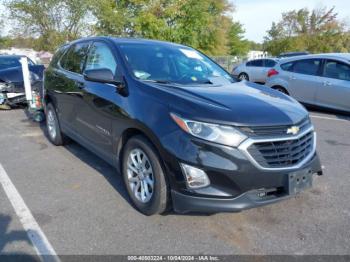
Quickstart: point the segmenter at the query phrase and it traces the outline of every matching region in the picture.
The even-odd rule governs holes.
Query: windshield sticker
[[[134,71],[135,78],[136,77],[140,79],[144,79],[143,80],[148,78],[150,75],[149,73],[143,71],[139,71],[135,70]]]
[[[180,49],[180,50],[186,57],[191,58],[203,60],[203,56],[202,58],[199,53],[193,50],[185,49]]]

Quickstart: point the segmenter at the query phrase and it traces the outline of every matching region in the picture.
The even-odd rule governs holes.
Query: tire
[[[241,73],[238,75],[238,79],[241,81],[245,80],[248,81],[249,81],[249,76],[245,73]]]
[[[276,86],[272,88],[284,94],[289,95],[288,91],[283,87],[279,86]]]
[[[130,198],[137,210],[146,215],[161,214],[168,210],[169,198],[169,190],[164,171],[162,167],[160,159],[154,147],[145,137],[140,135],[132,137],[128,140],[123,150],[122,167],[122,172],[125,185]]]
[[[61,131],[57,115],[55,108],[50,102],[47,106],[46,113],[46,125],[49,139],[54,145],[59,146],[66,144],[69,140]]]

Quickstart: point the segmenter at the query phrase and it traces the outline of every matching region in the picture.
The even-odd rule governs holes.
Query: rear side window
[[[317,75],[319,71],[321,63],[321,60],[319,59],[307,59],[303,60],[300,60],[295,62],[293,68],[293,72],[301,74],[310,75]]]
[[[91,46],[85,68],[86,70],[93,69],[110,69],[114,75],[117,67],[117,63],[112,52],[109,47],[105,44],[104,43],[96,42]]]
[[[87,43],[79,43],[72,46],[69,49],[62,58],[60,62],[60,64],[65,70],[76,73],[81,74],[82,74],[83,69],[87,53],[89,47],[89,43],[85,42]]]
[[[253,67],[263,67],[263,60],[254,60],[247,62],[246,66]]]
[[[284,71],[293,71],[293,67],[294,63],[292,62],[287,62],[289,63],[285,63],[280,66]]]
[[[64,53],[68,47],[69,46],[66,45],[59,47],[55,54],[54,55],[51,61],[50,66],[56,67],[57,65],[59,60]]]
[[[323,75],[324,77],[333,78],[341,80],[345,80],[350,81],[350,66],[344,63],[337,61],[335,61],[327,60],[324,66],[324,70]]]
[[[276,65],[276,61],[268,59],[266,60],[265,61],[265,67],[274,67]]]

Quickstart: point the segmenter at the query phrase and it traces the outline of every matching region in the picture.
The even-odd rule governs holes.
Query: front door
[[[117,92],[116,86],[109,84],[95,82],[89,81],[85,81],[83,90],[82,102],[80,103],[82,106],[79,111],[77,117],[77,121],[79,132],[89,143],[93,148],[109,160],[112,157],[114,136],[112,128],[112,121],[119,122],[122,102],[126,99]],[[109,46],[109,44],[104,42],[94,42],[90,48],[85,67],[85,70],[94,69],[110,69],[115,75],[118,69],[117,61],[116,57],[112,51],[113,46]]]
[[[323,79],[322,84],[318,90],[316,98],[318,104],[324,106],[329,107],[340,110],[350,111],[350,66],[347,64],[340,61],[332,60],[325,60],[322,77]]]

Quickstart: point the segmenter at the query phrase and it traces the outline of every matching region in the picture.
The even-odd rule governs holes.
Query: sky
[[[338,13],[338,18],[346,20],[350,25],[350,0],[229,0],[235,5],[236,11],[233,15],[234,20],[242,23],[246,32],[245,36],[248,40],[252,40],[256,42],[262,42],[267,30],[269,30],[273,21],[278,22],[281,18],[281,13],[284,12],[296,9],[300,9],[306,7],[311,10],[322,6],[331,7],[335,6],[335,12]]]

